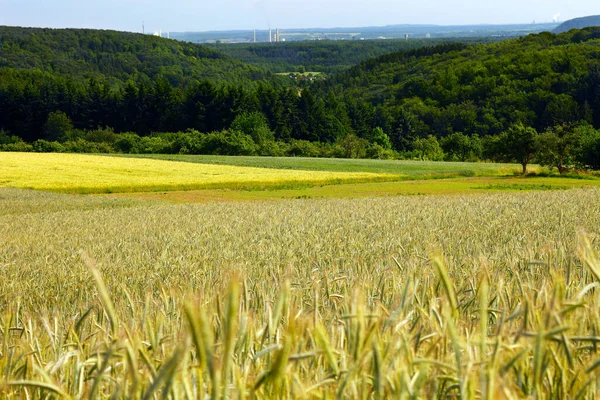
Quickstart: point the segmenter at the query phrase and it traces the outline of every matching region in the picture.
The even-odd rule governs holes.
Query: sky
[[[195,0],[0,0],[0,25],[38,27],[111,29],[125,31],[141,31],[143,21],[147,32],[160,30],[167,32],[249,29],[354,27],[412,24],[462,25],[469,24],[501,24],[539,22],[549,22],[558,16],[562,21],[581,16],[600,14],[600,1],[596,0],[422,0]]]

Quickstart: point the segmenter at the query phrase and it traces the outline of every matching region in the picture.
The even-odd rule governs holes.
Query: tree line
[[[395,159],[414,159],[440,161],[475,161],[516,162],[522,165],[522,172],[526,175],[528,165],[534,162],[556,170],[561,174],[575,170],[600,169],[600,132],[584,121],[574,124],[557,125],[543,132],[518,124],[513,125],[506,131],[499,134],[481,137],[477,135],[469,136],[462,133],[454,133],[438,140],[433,134],[423,138],[414,138],[410,144],[411,150],[401,151],[394,149],[390,139],[381,127],[376,127],[368,134],[361,137],[354,134],[345,135],[328,142],[289,138],[277,138],[264,114],[257,111],[239,113],[226,129],[205,133],[192,129],[178,132],[154,133],[142,136],[132,132],[117,133],[111,128],[77,129],[67,114],[61,111],[51,112],[42,130],[44,138],[28,143],[17,136],[9,135],[5,130],[0,130],[0,151],[39,152],[119,153],[140,154],[189,154],[274,156]]]
[[[91,79],[84,83],[43,72],[11,69],[0,69],[0,128],[29,142],[44,138],[43,127],[52,112],[60,111],[66,114],[75,128],[87,130],[108,127],[117,132],[132,132],[142,136],[157,132],[174,132],[192,129],[202,132],[212,132],[228,128],[236,116],[244,112],[259,112],[265,115],[278,140],[293,139],[328,142],[352,132],[346,106],[333,95],[317,99],[308,88],[300,92],[295,88],[279,88],[266,81],[252,87],[230,84],[216,84],[207,80],[197,81],[184,87],[174,87],[166,77],[160,76],[150,84],[129,81],[122,87],[116,87]]]

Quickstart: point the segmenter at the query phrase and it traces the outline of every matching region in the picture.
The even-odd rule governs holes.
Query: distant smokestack
[[[269,28],[269,41],[271,44],[272,40],[272,30],[273,29]]]
[[[276,34],[275,41],[278,42],[280,41],[280,37],[279,28],[276,28]]]
[[[144,21],[142,23],[142,34],[145,34],[145,30]]]

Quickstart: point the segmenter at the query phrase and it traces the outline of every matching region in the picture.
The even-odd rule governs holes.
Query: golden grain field
[[[371,173],[287,170],[219,165],[199,164],[159,160],[111,157],[79,154],[0,153],[0,187],[7,187],[46,190],[67,193],[90,193],[137,192],[167,190],[185,190],[207,188],[236,188],[292,185],[297,184],[321,184],[345,182],[367,182],[397,179],[396,175]]]
[[[226,398],[481,399],[594,399],[600,392],[600,261],[596,255],[600,230],[600,190],[593,189],[544,192],[342,200],[302,200],[261,203],[160,205],[151,203],[0,189],[0,288],[0,398],[128,398],[217,399]]]

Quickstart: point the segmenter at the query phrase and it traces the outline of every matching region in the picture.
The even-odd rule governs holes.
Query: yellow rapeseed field
[[[91,193],[134,192],[168,190],[183,190],[209,188],[237,188],[271,186],[281,186],[299,184],[321,184],[345,182],[368,182],[394,179],[395,175],[385,174],[287,170],[188,163],[158,160],[123,158],[74,154],[0,153],[0,187],[8,187],[55,191],[66,193]]]

